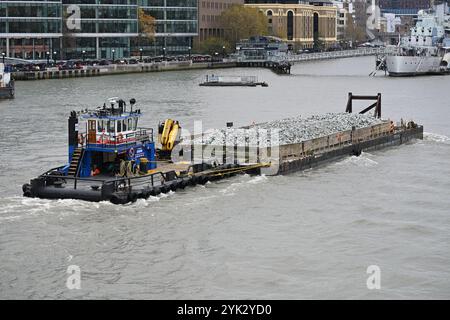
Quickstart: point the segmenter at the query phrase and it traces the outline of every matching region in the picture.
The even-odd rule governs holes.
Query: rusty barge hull
[[[369,140],[355,142],[349,144],[345,144],[338,148],[334,148],[317,154],[299,157],[294,157],[284,156],[279,165],[279,169],[278,174],[287,174],[316,167],[350,156],[359,156],[362,152],[366,152],[384,149],[389,147],[398,146],[417,139],[423,139],[423,126],[418,126],[415,128],[411,128],[398,131],[392,134],[376,137]]]

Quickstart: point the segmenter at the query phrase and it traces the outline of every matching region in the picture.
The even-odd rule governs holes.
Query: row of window
[[[57,20],[51,21],[33,21],[22,19],[7,22],[0,22],[0,33],[61,33],[61,21]],[[81,30],[72,30],[71,33],[137,33],[138,31],[137,23],[133,21],[114,20],[116,21],[81,21]],[[195,21],[190,22],[176,21],[164,21],[156,23],[156,33],[197,33],[197,22]]]
[[[202,8],[211,9],[221,10],[229,8],[234,4],[229,3],[215,2],[202,1]]]
[[[4,22],[0,22],[0,33],[60,33],[61,27],[61,20],[38,20],[34,21],[30,19],[19,19],[17,20],[7,22],[9,23]]]
[[[197,20],[197,9],[179,8],[173,9],[155,8],[144,8],[144,12],[157,20]],[[166,13],[166,16],[163,14]]]
[[[57,4],[44,4],[22,3],[16,3],[12,4],[0,3],[0,17],[61,17],[61,6]]]
[[[213,22],[219,22],[220,20],[220,16],[218,15],[202,15],[202,21]]]
[[[138,0],[138,4],[139,6],[156,7],[165,7],[163,6],[170,7],[197,7],[197,0]]]
[[[137,19],[137,12],[136,7],[117,7],[111,6],[109,7],[81,7],[80,15],[82,19],[92,18],[107,19]]]
[[[63,5],[64,4],[78,4],[82,5],[87,4],[100,4],[119,5],[137,5],[137,0],[62,0]]]
[[[82,20],[81,23],[81,29],[79,30],[75,29],[71,31],[74,33],[137,33],[137,22],[132,20],[132,21],[117,20],[111,21],[90,21]]]
[[[121,120],[97,120],[97,132],[101,134],[102,133],[113,133],[117,132],[117,133],[129,131],[134,131],[138,128],[137,127],[138,118],[127,118],[129,119]],[[115,127],[117,127],[117,130],[115,130]]]

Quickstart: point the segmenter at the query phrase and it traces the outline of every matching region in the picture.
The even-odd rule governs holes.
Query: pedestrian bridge
[[[299,62],[308,61],[320,60],[335,59],[353,57],[365,56],[378,55],[382,55],[387,53],[393,51],[393,48],[388,47],[384,48],[361,48],[350,50],[311,53],[293,54],[288,53],[283,55],[282,53],[264,56],[249,56],[241,55],[237,57],[237,62],[240,63],[291,63],[291,64]]]

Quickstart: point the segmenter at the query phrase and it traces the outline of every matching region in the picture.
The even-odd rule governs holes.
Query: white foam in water
[[[424,140],[427,141],[437,142],[442,143],[446,143],[446,144],[450,143],[450,138],[444,135],[434,133],[424,132]]]
[[[237,190],[242,187],[248,184],[257,184],[263,182],[267,180],[267,177],[264,175],[251,176],[246,174],[243,176],[245,179],[249,179],[250,180],[236,182],[232,183],[220,191],[223,195],[229,196],[234,195]]]
[[[252,184],[257,184],[263,182],[267,180],[267,176],[265,175],[260,175],[253,177],[251,180],[247,181],[247,183]]]
[[[351,156],[351,157],[337,163],[335,164],[339,165],[352,164],[361,167],[373,167],[378,165],[378,162],[377,162],[369,157],[374,155],[364,152],[359,156]]]

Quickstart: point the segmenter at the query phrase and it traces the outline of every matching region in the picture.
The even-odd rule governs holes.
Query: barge
[[[268,84],[265,82],[260,82],[256,76],[223,76],[207,75],[204,82],[200,83],[200,86],[217,87],[228,87],[232,86],[249,87],[255,87],[259,86],[264,87],[268,87]]]
[[[170,118],[158,126],[158,149],[153,138],[153,129],[137,127],[138,121],[142,114],[140,109],[136,109],[134,99],[130,100],[129,111],[123,99],[111,98],[103,106],[93,110],[86,110],[79,112],[72,111],[68,121],[68,161],[66,165],[51,169],[23,185],[23,196],[53,199],[78,199],[97,202],[102,201],[109,201],[115,204],[123,204],[163,193],[174,191],[243,173],[272,175],[285,174],[310,168],[350,155],[358,155],[362,152],[402,144],[414,139],[423,139],[423,127],[411,121],[394,124],[391,120],[381,120],[381,104],[374,104],[375,114],[377,121],[351,126],[348,130],[330,131],[330,133],[290,143],[273,139],[274,133],[266,134],[262,131],[255,131],[255,126],[240,128],[244,134],[243,142],[228,143],[226,136],[223,144],[209,141],[204,133],[180,138],[181,125]],[[359,118],[353,113],[350,101],[346,112],[338,115],[351,125],[353,120]],[[259,136],[255,143],[248,140],[248,132],[255,132]],[[302,129],[294,126],[293,132]],[[377,102],[382,102],[379,94]]]

